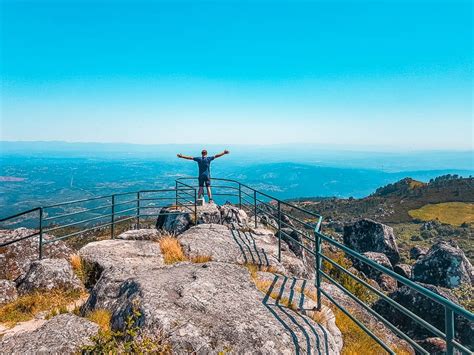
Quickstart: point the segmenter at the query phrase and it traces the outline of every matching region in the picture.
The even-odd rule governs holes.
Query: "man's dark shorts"
[[[211,186],[211,182],[210,177],[206,176],[201,176],[198,178],[199,182],[199,187],[204,187],[204,186],[208,187]]]

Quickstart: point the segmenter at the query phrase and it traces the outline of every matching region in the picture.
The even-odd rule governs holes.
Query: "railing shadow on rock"
[[[371,260],[324,234],[321,229],[323,216],[274,197],[235,180],[212,178],[214,194],[218,199],[225,199],[249,213],[255,228],[262,224],[274,231],[278,241],[278,260],[281,261],[282,241],[286,243],[292,251],[299,256],[306,254],[314,265],[314,284],[317,294],[317,308],[321,309],[324,298],[331,304],[338,308],[372,338],[389,354],[396,354],[382,339],[322,287],[322,281],[326,280],[337,287],[343,293],[413,347],[417,353],[430,354],[414,340],[356,296],[335,278],[328,273],[323,266],[323,261],[361,285],[392,307],[433,334],[445,341],[448,354],[454,354],[455,350],[464,354],[472,354],[470,341],[461,341],[456,338],[456,324],[463,317],[472,328],[474,321],[474,315],[458,305],[414,282]],[[181,214],[194,215],[194,221],[197,222],[197,194],[196,177],[185,177],[175,180],[175,188],[127,192],[72,201],[34,208],[11,216],[0,219],[0,228],[25,225],[24,221],[29,219],[35,227],[34,233],[5,241],[0,240],[0,248],[23,240],[38,237],[38,257],[43,258],[43,247],[48,244],[71,237],[80,236],[99,230],[110,229],[110,238],[114,238],[118,224],[134,221],[134,227],[139,229],[142,221],[165,214]],[[398,282],[428,298],[444,310],[444,326],[431,324],[423,319],[423,315],[416,314],[332,259],[324,250],[335,249],[394,279]],[[170,207],[175,207],[175,211],[162,212],[161,208]],[[43,238],[49,233],[62,234],[51,238]],[[84,218],[77,222],[78,217]],[[328,247],[322,248],[323,243]]]

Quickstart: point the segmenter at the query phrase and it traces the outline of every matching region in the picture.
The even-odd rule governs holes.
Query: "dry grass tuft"
[[[211,256],[203,255],[196,255],[198,256],[191,257],[190,260],[191,262],[196,263],[204,263],[212,261],[212,257]]]
[[[177,239],[169,236],[165,236],[159,240],[161,251],[164,257],[165,264],[171,264],[187,260],[187,259],[179,242]]]
[[[83,283],[86,277],[84,267],[82,261],[82,260],[79,255],[75,254],[74,254],[70,256],[70,263],[74,272]]]
[[[105,332],[110,330],[110,324],[112,315],[111,315],[110,311],[103,309],[97,309],[87,314],[86,318],[95,323],[99,325],[101,330]]]
[[[10,326],[12,326],[18,322],[26,321],[32,319],[39,313],[44,311],[58,314],[67,312],[67,306],[82,297],[83,293],[79,291],[68,291],[57,289],[49,291],[37,292],[22,296],[10,303],[0,306],[0,322]]]
[[[248,270],[251,276],[254,281],[257,279],[257,272],[262,271],[262,272],[277,273],[277,271],[276,267],[272,266],[266,266],[249,263],[243,265],[248,269]]]
[[[174,236],[169,235],[162,237],[159,241],[160,247],[164,258],[165,264],[171,264],[184,261],[190,261],[194,263],[204,263],[212,261],[212,257],[207,255],[199,255],[189,258],[185,254],[178,240]]]

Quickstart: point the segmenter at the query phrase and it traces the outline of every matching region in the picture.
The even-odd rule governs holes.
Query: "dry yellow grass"
[[[41,292],[37,292],[19,297],[18,299],[10,303],[0,306],[0,322],[9,326],[15,325],[15,323],[29,320],[35,317],[38,313],[43,311],[64,313],[64,310],[67,306],[83,296],[83,294],[79,291],[66,291],[58,289]]]
[[[243,265],[248,269],[248,270],[253,280],[256,280],[257,278],[257,272],[259,271],[273,273],[277,273],[277,271],[276,267],[272,266],[265,266],[249,263]]]
[[[432,220],[439,220],[440,222],[458,226],[465,222],[470,223],[474,223],[474,203],[454,202],[447,202],[449,203],[428,204],[418,209],[408,211],[409,215],[413,218],[425,221]]]
[[[205,263],[211,261],[212,261],[212,257],[210,256],[203,255],[199,255],[190,258],[190,261],[194,263]]]
[[[189,258],[185,254],[179,242],[175,237],[169,236],[165,236],[159,240],[160,248],[164,258],[165,264],[171,264],[184,261],[190,261],[194,263],[204,263],[212,261],[212,257],[205,255],[199,255]]]
[[[111,315],[110,311],[103,309],[97,309],[87,314],[86,318],[95,323],[99,325],[101,330],[105,332],[110,330],[110,327]]]
[[[179,242],[176,238],[167,236],[160,239],[159,242],[162,254],[163,254],[165,264],[172,264],[177,262],[186,261],[187,259]]]

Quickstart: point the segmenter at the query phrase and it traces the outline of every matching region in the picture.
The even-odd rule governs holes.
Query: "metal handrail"
[[[239,208],[247,208],[254,215],[253,222],[257,228],[259,212],[275,220],[277,224],[278,250],[278,260],[281,261],[281,240],[284,235],[315,258],[315,284],[317,295],[317,308],[321,309],[323,296],[343,312],[390,354],[395,353],[381,339],[321,287],[322,277],[329,281],[354,301],[414,347],[419,353],[428,353],[424,349],[386,319],[380,315],[323,270],[322,259],[346,274],[411,319],[446,341],[448,354],[454,354],[454,348],[464,353],[472,353],[455,339],[455,314],[463,317],[470,322],[474,322],[474,314],[429,290],[356,252],[322,233],[321,228],[323,216],[257,190],[236,180],[220,178],[212,178],[212,180],[234,184],[234,186],[218,185],[212,187],[216,189],[232,190],[236,193],[215,193],[216,196],[226,196],[238,198]],[[174,201],[174,205],[182,207],[190,212],[172,212],[186,214],[193,213],[197,224],[197,188],[183,181],[190,180],[196,181],[195,177],[182,177],[175,180],[175,188],[118,193],[105,196],[99,196],[34,208],[11,216],[0,219],[1,223],[30,213],[39,212],[39,228],[38,232],[4,243],[0,243],[0,247],[39,235],[39,257],[42,257],[44,245],[106,227],[111,227],[111,238],[115,238],[114,228],[117,223],[136,219],[137,229],[140,225],[140,218],[156,216],[169,213],[145,214],[146,210],[160,208],[165,206],[152,206],[147,202],[158,201]],[[445,328],[443,332],[368,283],[340,265],[323,253],[322,242],[326,242],[350,256],[385,274],[437,303],[445,308]],[[48,209],[100,200],[109,199],[110,204],[44,218],[44,211]],[[91,222],[110,216],[110,221],[85,229],[43,241],[43,233],[62,229]],[[63,225],[43,227],[43,223],[47,221],[110,208],[111,212],[98,213],[98,216]],[[316,225],[310,224],[293,215],[287,210],[282,210],[283,207],[294,210],[318,220]],[[136,199],[116,203],[115,197],[136,194]],[[142,197],[146,193],[169,193],[174,192],[174,196]],[[282,226],[288,228],[305,238],[299,240],[282,230]],[[282,220],[284,215],[302,226],[301,230]],[[135,207],[117,211],[116,206],[136,203]],[[133,216],[123,216],[116,220],[119,214],[135,211]],[[302,230],[311,231],[314,237],[302,232]],[[272,203],[266,202],[268,198]]]

